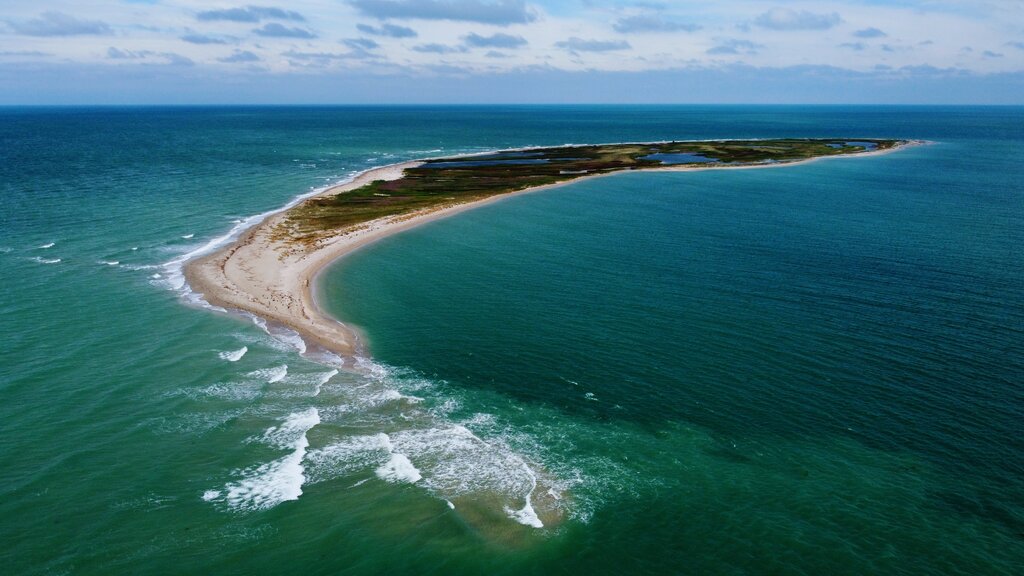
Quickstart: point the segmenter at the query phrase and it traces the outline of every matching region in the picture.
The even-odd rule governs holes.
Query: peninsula
[[[426,159],[376,168],[266,218],[225,248],[187,263],[184,274],[192,289],[214,305],[246,311],[299,332],[308,342],[347,358],[366,353],[357,332],[319,310],[313,294],[314,276],[329,263],[372,241],[422,223],[513,194],[538,190],[580,179],[633,170],[686,170],[751,168],[787,165],[821,158],[875,154],[891,151],[912,142],[880,139],[773,139],[769,140],[734,140],[581,145],[511,150],[474,155]]]

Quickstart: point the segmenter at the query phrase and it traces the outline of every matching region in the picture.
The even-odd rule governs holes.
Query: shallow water
[[[11,573],[550,573],[1011,574],[1024,558],[1023,413],[1022,170],[1014,161],[1024,147],[1024,111],[1016,108],[476,107],[452,108],[0,109],[0,265],[4,271],[0,375],[0,554]],[[379,242],[326,274],[331,309],[365,329],[375,356],[358,375],[336,370],[330,357],[302,356],[295,336],[183,302],[174,264],[257,215],[364,168],[420,157],[570,143],[715,138],[844,136],[934,139],[937,144],[880,156],[760,170],[618,175],[509,199]]]

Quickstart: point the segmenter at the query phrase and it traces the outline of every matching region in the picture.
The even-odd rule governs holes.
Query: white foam
[[[449,500],[445,500],[446,503],[449,508],[453,510],[455,509],[455,505]]]
[[[532,505],[531,497],[537,486],[537,478],[535,473],[525,462],[520,459],[521,464],[524,471],[529,478],[531,483],[529,491],[524,497],[525,503],[522,509],[516,510],[511,510],[506,507],[506,513],[514,520],[522,524],[536,528],[543,528],[543,523],[537,515]]]
[[[203,493],[202,498],[205,501],[211,501],[216,499],[220,497],[221,493],[216,490],[208,490]]]
[[[241,349],[233,351],[225,351],[219,353],[219,357],[224,360],[231,362],[236,362],[242,358],[246,354],[248,350],[247,346],[243,346]]]
[[[366,375],[375,380],[379,381],[392,376],[393,372],[389,367],[362,356],[357,356],[354,360],[354,368],[358,371]]]
[[[283,328],[281,329],[268,330],[268,333],[272,336],[296,349],[300,354],[304,354],[307,350],[307,346],[305,341],[298,332],[288,329]]]
[[[63,260],[59,258],[53,259],[46,259],[39,257],[35,257],[31,259],[37,263],[46,264],[54,264],[59,263]]]
[[[264,393],[261,389],[262,385],[254,382],[236,382],[218,383],[199,389],[186,389],[178,392],[192,398],[216,398],[224,400],[241,401],[251,401],[260,397]]]
[[[309,445],[306,433],[320,422],[319,413],[315,407],[305,411],[294,413],[288,416],[280,426],[268,429],[261,439],[279,447],[292,449],[291,453],[279,459],[245,471],[243,479],[225,486],[223,500],[233,508],[245,510],[256,510],[270,508],[285,501],[298,499],[302,492],[302,486],[306,480],[303,460]],[[219,493],[210,500],[221,498]]]
[[[393,453],[387,463],[377,469],[376,472],[377,476],[384,480],[395,483],[402,482],[414,483],[422,479],[421,473],[404,454],[398,453]]]
[[[260,369],[252,372],[247,373],[247,376],[261,380],[269,384],[277,383],[284,379],[287,375],[287,365],[282,365],[276,367]]]
[[[287,375],[288,369],[287,365],[282,365],[282,366],[271,369],[268,372],[267,378],[267,383],[271,384],[279,382],[284,379]]]
[[[112,261],[102,260],[97,263],[103,264],[109,266],[117,266],[121,263],[118,261]]]
[[[305,354],[307,350],[306,343],[299,333],[288,328],[282,327],[270,326],[265,319],[247,312],[243,314],[250,317],[254,324],[270,336],[276,341],[287,345],[289,348],[297,350],[301,354]]]
[[[530,495],[527,494],[525,506],[519,510],[512,510],[506,507],[506,513],[514,520],[524,525],[536,528],[543,528],[543,523],[537,515],[531,504]]]
[[[315,390],[313,396],[318,396],[321,392],[323,386],[339,373],[338,369],[334,369],[330,371],[323,374],[320,378],[316,385]]]
[[[389,460],[393,447],[387,434],[380,433],[373,435],[351,437],[318,450],[311,451],[307,456],[306,461],[309,466],[310,482],[319,482],[380,466]]]
[[[189,233],[191,234],[183,235],[180,237],[183,239],[191,239],[194,237],[194,233]]]
[[[55,242],[50,242],[45,244],[38,246],[39,249],[47,249],[51,248],[55,246]]]

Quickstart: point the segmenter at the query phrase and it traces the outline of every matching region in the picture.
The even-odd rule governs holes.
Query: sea
[[[343,107],[0,107],[0,572],[13,575],[346,574],[1012,575],[1024,570],[1024,107],[761,106],[347,106]],[[212,308],[183,281],[182,263],[225,245],[265,215],[365,170],[405,160],[530,146],[674,140],[779,137],[902,138],[929,142],[888,154],[761,169],[617,174],[505,199],[377,241],[333,265],[318,278],[318,298],[326,311],[361,331],[370,351],[351,368],[259,318]]]

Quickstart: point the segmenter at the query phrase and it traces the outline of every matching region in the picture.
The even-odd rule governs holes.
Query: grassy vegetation
[[[575,146],[524,150],[483,155],[430,159],[419,167],[406,170],[400,180],[376,181],[352,191],[311,199],[292,209],[280,233],[300,242],[312,242],[341,230],[380,218],[418,212],[472,201],[542,185],[568,181],[588,175],[619,171],[658,168],[667,164],[648,157],[653,154],[697,154],[699,158],[682,157],[673,165],[684,166],[692,163],[707,167],[791,162],[817,157],[855,154],[870,149],[888,149],[900,144],[897,140],[781,139],[777,140],[682,142]]]

